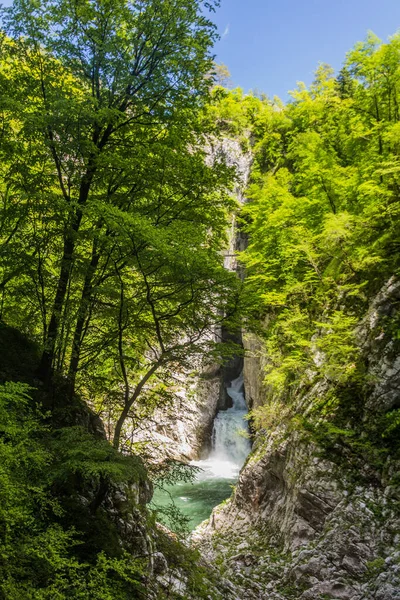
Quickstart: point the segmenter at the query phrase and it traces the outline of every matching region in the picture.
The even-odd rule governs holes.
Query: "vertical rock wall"
[[[253,451],[241,473],[234,495],[228,503],[215,509],[209,521],[195,533],[194,539],[208,558],[221,564],[225,575],[236,584],[239,598],[279,600],[294,598],[305,600],[399,600],[400,594],[400,463],[388,455],[382,468],[377,468],[361,455],[355,458],[350,448],[332,448],[329,453],[292,421],[285,421],[282,414],[282,420],[266,431],[259,432]],[[400,404],[400,349],[386,326],[388,316],[394,317],[400,303],[400,283],[393,277],[372,301],[369,309],[357,332],[359,343],[366,360],[367,368],[368,393],[359,419],[378,419]],[[269,403],[271,396],[263,383],[263,361],[260,342],[254,336],[247,336],[245,366],[246,392],[253,406]],[[308,389],[298,389],[296,403],[300,414],[304,414],[315,401],[328,393],[332,382],[316,380]]]
[[[226,384],[239,375],[243,367],[243,358],[235,357],[224,367],[214,364],[199,363],[194,365],[191,373],[186,372],[176,373],[177,387],[174,401],[171,405],[155,411],[151,418],[142,423],[140,431],[133,431],[131,436],[132,442],[142,442],[146,444],[147,452],[156,462],[168,458],[185,461],[202,458],[202,452],[207,452],[210,443],[214,418],[218,410],[229,408],[231,402],[225,391]],[[238,180],[234,193],[239,203],[245,202],[244,193],[248,183],[252,158],[250,153],[244,153],[238,140],[227,139],[210,146],[208,152],[210,163],[222,157],[229,166],[234,166],[238,175]],[[233,214],[228,237],[229,245],[226,251],[224,263],[227,270],[239,271],[235,252],[243,246],[243,241],[237,230],[236,219]],[[233,336],[225,332],[215,331],[216,339],[226,339]],[[238,332],[234,341],[241,343],[241,332]]]

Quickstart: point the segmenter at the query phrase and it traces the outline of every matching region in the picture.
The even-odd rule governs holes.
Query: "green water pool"
[[[244,396],[243,381],[243,373],[231,382],[231,386],[226,390],[232,401],[232,407],[218,413],[214,421],[212,437],[212,449],[208,458],[190,463],[194,466],[198,467],[199,471],[193,483],[180,482],[163,490],[156,488],[153,498],[153,507],[161,509],[158,516],[159,520],[172,530],[176,530],[177,519],[172,523],[173,516],[162,514],[162,509],[172,505],[180,511],[188,520],[188,526],[191,531],[209,517],[214,507],[218,505],[231,496],[233,487],[238,480],[240,469],[244,463],[250,451],[250,441],[247,434],[247,422],[245,418],[247,408]]]
[[[179,509],[181,513],[189,519],[188,526],[191,531],[210,516],[213,508],[228,498],[232,492],[232,487],[236,482],[236,478],[213,478],[209,479],[199,480],[192,483],[179,483],[173,486],[169,486],[164,490],[155,489],[155,491],[152,502],[153,508],[161,507],[162,508],[172,504]],[[174,530],[174,523],[168,518],[162,515],[160,520],[168,527]]]

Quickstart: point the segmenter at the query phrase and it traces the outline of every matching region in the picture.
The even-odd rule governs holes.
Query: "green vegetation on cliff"
[[[373,377],[368,370],[368,340],[362,339],[362,325],[372,300],[390,279],[394,286],[399,269],[400,227],[400,34],[384,44],[371,35],[351,51],[339,76],[322,64],[311,87],[298,86],[288,104],[213,85],[211,48],[217,34],[207,15],[219,0],[16,0],[10,9],[1,9],[0,78],[0,600],[81,598],[102,600],[157,597],[220,598],[210,590],[211,570],[198,564],[198,557],[155,525],[155,515],[145,507],[152,494],[145,467],[131,452],[129,431],[175,396],[177,373],[193,372],[199,357],[222,361],[232,348],[216,342],[216,331],[237,331],[243,321],[263,338],[269,401],[251,413],[256,428],[267,428],[284,422],[310,436],[330,453],[368,462],[378,473],[389,454],[399,459],[400,408],[397,400],[378,410],[366,404]],[[249,245],[240,257],[246,272],[245,283],[223,267],[228,231],[236,204],[231,195],[237,178],[224,153],[223,138],[233,138],[254,157],[247,201],[238,218]],[[373,339],[395,355],[399,348],[399,321],[395,306],[377,319]],[[108,423],[109,442],[101,423],[86,403]],[[174,583],[161,581],[167,571]]]
[[[143,465],[135,457],[124,457],[113,449],[104,438],[96,436],[81,425],[55,428],[32,400],[32,391],[27,384],[9,382],[0,386],[0,597],[8,600],[68,598],[123,599],[129,597],[145,598],[146,557],[138,556],[137,548],[121,544],[117,524],[103,507],[99,509],[101,482],[107,481],[110,495],[116,490],[138,489],[145,484],[146,473]],[[138,507],[133,500],[126,505],[131,511]]]
[[[370,457],[370,446],[398,452],[399,412],[396,406],[385,415],[377,417],[372,406],[366,414],[364,403],[371,382],[366,375],[366,356],[357,332],[371,300],[388,280],[399,273],[400,213],[400,148],[399,144],[400,54],[400,35],[395,35],[386,45],[370,34],[365,42],[358,44],[348,53],[345,64],[337,77],[327,65],[320,66],[309,89],[301,84],[292,94],[292,99],[286,106],[266,98],[244,97],[238,90],[230,94],[218,116],[228,131],[234,134],[247,132],[253,142],[254,162],[248,195],[249,201],[242,210],[242,227],[249,238],[248,248],[240,257],[246,267],[246,286],[248,294],[250,323],[265,322],[261,328],[267,360],[266,383],[278,402],[255,411],[253,415],[258,426],[269,426],[274,406],[278,417],[288,413],[291,401],[318,379],[329,384],[331,392],[322,395],[312,409],[312,419],[327,419],[318,439],[330,440],[332,448],[338,439],[343,439],[360,453]],[[398,319],[392,309],[376,336],[385,343],[390,340],[392,352],[397,351],[399,335]]]
[[[199,560],[198,553],[156,524],[157,513],[146,506],[152,496],[152,487],[143,461],[136,455],[119,453],[107,440],[101,422],[77,395],[71,399],[67,382],[61,381],[50,389],[42,385],[32,387],[34,373],[41,356],[32,344],[16,330],[0,325],[0,331],[0,506],[0,598],[6,600],[65,600],[69,598],[84,600],[156,600],[183,598],[174,588],[174,581],[181,580],[187,599],[211,598],[221,600],[217,575]],[[49,394],[58,398],[51,411],[42,407],[49,404]],[[157,580],[156,575],[164,575],[162,585]],[[169,477],[174,481],[175,475],[169,471]]]

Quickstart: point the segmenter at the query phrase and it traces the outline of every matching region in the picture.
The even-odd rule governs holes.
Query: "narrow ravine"
[[[189,520],[188,526],[192,530],[203,521],[209,517],[213,508],[228,498],[232,492],[232,486],[236,483],[241,469],[250,451],[251,447],[247,434],[248,428],[245,418],[247,408],[244,391],[243,374],[232,381],[230,386],[226,390],[228,395],[232,400],[231,408],[219,411],[214,421],[212,435],[211,450],[208,457],[202,460],[194,461],[191,464],[201,469],[193,483],[180,483],[167,487],[163,490],[156,490],[152,502],[159,507],[165,507],[173,503]]]

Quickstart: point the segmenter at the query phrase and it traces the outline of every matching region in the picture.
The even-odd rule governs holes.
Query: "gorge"
[[[287,102],[228,86],[225,69],[215,64],[213,49],[217,37],[212,17],[220,2],[195,0],[18,0],[0,11],[0,533],[0,600],[400,600],[400,33],[384,44],[371,33],[349,52],[339,73],[321,63],[310,85],[299,84]]]

